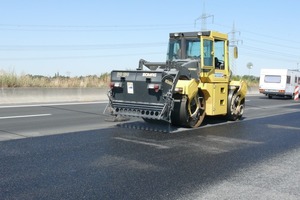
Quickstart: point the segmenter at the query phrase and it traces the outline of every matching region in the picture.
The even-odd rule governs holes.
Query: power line
[[[259,44],[257,46],[245,45],[244,44],[239,47],[242,50],[246,50],[253,52],[257,52],[257,54],[250,53],[251,55],[255,55],[255,58],[262,57],[262,54],[264,59],[273,60],[278,60],[293,63],[298,63],[300,58],[300,48],[298,47],[300,43],[300,41],[295,41],[284,38],[277,37],[273,35],[269,35],[252,31],[241,29],[243,32],[248,33],[252,35],[256,35],[254,39],[247,37],[243,37],[243,38],[246,44],[248,40],[249,41],[256,42]],[[263,46],[266,47],[266,45],[272,46],[269,48],[271,49],[261,48],[262,44],[267,44]],[[215,23],[215,24],[219,26],[228,27],[228,26],[223,25]],[[243,51],[242,55],[246,55],[247,53]],[[263,38],[259,41],[258,39],[259,37]],[[231,38],[231,40],[235,41],[236,40]],[[285,50],[288,49],[292,49],[292,51],[290,50]],[[293,44],[291,45],[286,45],[288,44]],[[289,53],[291,52],[295,54],[293,54]],[[254,45],[253,42],[252,45]]]
[[[286,45],[278,43],[274,43],[260,40],[253,39],[246,37],[244,37],[242,38],[246,40],[244,41],[251,41],[256,42],[261,44],[265,44],[277,47],[277,48],[280,47],[291,49],[298,50],[300,50],[300,48],[298,46],[294,46]]]
[[[0,51],[39,51],[74,50],[83,50],[116,49],[133,48],[154,47],[165,46],[168,44],[165,42],[156,42],[154,43],[138,43],[116,44],[98,44],[92,45],[88,44],[62,45],[10,45],[0,46]],[[3,28],[11,29],[11,28],[19,30],[23,28],[28,28],[32,31],[37,31],[41,28],[49,28],[53,30],[64,31],[64,29],[67,31],[74,31],[74,29],[82,28],[82,31],[101,31],[105,30],[120,31],[116,28],[124,28],[124,31],[137,29],[146,31],[149,30],[153,31],[162,28],[172,28],[180,25],[187,26],[192,26],[187,24],[170,24],[128,25],[108,25],[110,26],[102,25],[88,26],[56,25],[33,25],[11,24],[0,24],[0,30]],[[279,42],[289,41],[288,44],[295,44],[300,43],[299,41],[294,41],[276,37],[260,33],[256,33],[252,31],[246,30],[242,31],[248,33],[258,36],[266,37],[268,39],[262,40],[258,40],[256,36],[254,39],[247,37],[243,38],[247,41],[257,42],[261,44],[265,44],[281,48],[272,49],[261,48],[260,45],[256,47],[252,45],[242,45],[240,49],[248,50],[253,52],[257,52],[259,55],[264,54],[277,55],[273,57],[276,59],[279,57],[284,57],[284,60],[288,60],[288,58],[299,61],[300,55],[296,55],[297,53],[293,51],[295,54],[286,53],[290,51],[284,51],[283,48],[287,48],[296,50],[300,50],[297,45],[295,46],[287,45],[287,43],[283,44]],[[240,31],[235,30],[235,26],[234,24],[230,33],[228,34],[232,34],[230,40],[230,45],[233,46],[238,45],[240,40],[236,38],[236,34],[240,34]],[[270,39],[276,39],[276,42],[270,42]],[[217,25],[227,27],[229,26],[214,23]],[[50,57],[46,59],[56,58],[58,57]],[[75,57],[69,57],[74,59]]]
[[[0,46],[0,51],[39,51],[44,50],[48,51],[67,50],[97,50],[101,49],[105,50],[110,49],[139,48],[146,47],[152,47],[167,46],[167,42],[158,42],[156,43],[135,43],[115,44],[103,44],[87,45],[81,44],[83,45],[4,45]]]
[[[290,40],[285,38],[287,37],[282,38],[274,36],[275,35],[271,35],[263,34],[258,32],[254,32],[246,29],[239,29],[240,31],[244,33],[248,33],[256,36],[254,37],[257,38],[257,36],[260,36],[265,38],[269,40],[269,39],[273,39],[277,42],[275,43],[281,42],[285,42],[283,41],[295,44],[296,43],[300,44],[300,41],[296,40]],[[229,26],[217,23],[214,23],[215,25],[227,28],[232,28]]]
[[[289,59],[282,57],[284,58],[276,57],[272,56],[271,54],[257,53],[253,52],[255,53],[244,52],[246,53],[242,53],[244,54],[242,55],[247,57],[248,56],[252,58],[254,57],[255,58],[263,58],[265,60],[274,60],[287,62],[292,63],[298,62],[298,60],[296,59]]]
[[[188,24],[184,23],[186,24],[139,24],[117,25],[118,24],[114,25],[51,25],[25,24],[0,24],[0,26],[9,27],[40,27],[57,28],[122,28],[127,27],[125,28],[131,27],[135,27],[133,28],[140,27],[173,27],[185,25],[190,25],[192,24]]]
[[[299,57],[298,55],[285,53],[277,51],[267,49],[256,47],[245,45],[244,45],[240,48],[243,48],[254,51],[261,53],[265,53],[279,56],[287,57],[291,57],[296,58],[294,57]]]
[[[67,32],[71,31],[80,32],[96,32],[103,31],[107,32],[120,31],[132,31],[163,30],[167,30],[171,28],[188,28],[192,27],[192,24],[160,24],[138,25],[103,25],[87,26],[77,25],[79,26],[73,25],[32,25],[12,24],[0,24],[0,31],[24,31],[51,32]]]
[[[105,55],[100,55],[82,56],[63,56],[57,57],[59,56],[49,57],[31,57],[23,58],[19,57],[11,58],[0,58],[0,61],[18,61],[35,60],[57,60],[74,59],[86,59],[97,58],[114,57],[132,56],[147,55],[151,55],[164,54],[161,52],[144,52],[146,53],[141,53],[123,54]]]

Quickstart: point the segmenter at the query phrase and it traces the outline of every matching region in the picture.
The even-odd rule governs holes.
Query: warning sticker
[[[219,78],[223,78],[224,76],[224,74],[222,73],[215,73],[215,77]]]
[[[127,82],[127,90],[128,94],[134,94],[133,82]]]

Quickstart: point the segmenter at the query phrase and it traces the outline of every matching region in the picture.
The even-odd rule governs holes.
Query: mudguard
[[[230,91],[234,93],[237,92],[237,95],[242,96],[240,97],[245,98],[247,91],[247,85],[244,81],[240,80],[242,81],[230,81],[229,87],[230,85]]]
[[[189,97],[190,98],[194,97],[195,95],[198,91],[198,85],[199,83],[194,79],[190,79],[192,80],[178,80],[177,85],[176,83],[176,87],[177,91],[179,88],[182,92],[180,93],[183,94]]]

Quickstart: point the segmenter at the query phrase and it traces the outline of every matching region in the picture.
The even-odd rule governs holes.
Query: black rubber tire
[[[172,113],[172,124],[177,126],[181,126],[191,128],[195,128],[200,126],[204,119],[205,115],[205,101],[204,96],[202,92],[199,92],[199,94],[197,94],[191,99],[187,99],[187,97],[183,96],[180,100],[180,102],[176,102],[174,106],[174,110]],[[195,115],[195,117],[191,116]]]
[[[235,121],[241,118],[243,114],[245,105],[245,100],[240,97],[239,95],[235,94],[234,93],[228,103],[227,111],[227,115],[226,116],[228,120]]]

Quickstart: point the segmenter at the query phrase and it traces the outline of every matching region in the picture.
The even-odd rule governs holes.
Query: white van
[[[259,92],[269,97],[267,98],[272,98],[273,96],[277,96],[293,98],[295,89],[296,86],[300,86],[300,71],[298,70],[284,69],[261,69],[260,75],[259,88]]]

